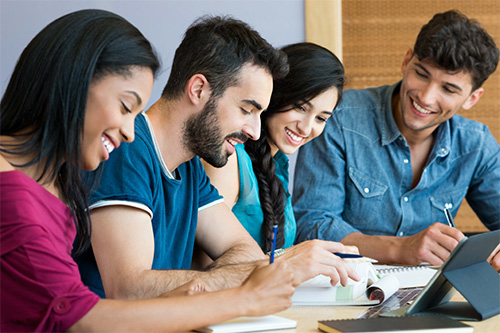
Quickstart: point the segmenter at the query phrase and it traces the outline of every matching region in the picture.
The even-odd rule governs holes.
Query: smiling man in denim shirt
[[[497,68],[499,52],[493,40],[478,24],[455,10],[435,15],[421,30],[413,49],[408,49],[402,64],[403,80],[393,85],[346,92],[344,98],[326,127],[323,135],[301,149],[297,159],[293,197],[298,230],[296,242],[317,238],[338,241],[359,247],[360,253],[387,263],[417,264],[423,262],[440,265],[464,236],[460,231],[448,226],[443,210],[447,205],[455,216],[464,197],[488,229],[500,229],[500,146],[485,125],[456,115],[460,109],[468,110],[477,103],[484,91],[481,85]],[[500,267],[500,254],[489,259],[497,271]]]

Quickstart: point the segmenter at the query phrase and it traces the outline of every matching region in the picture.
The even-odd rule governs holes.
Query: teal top
[[[250,157],[245,150],[243,144],[239,144],[235,146],[238,159],[240,186],[238,200],[233,207],[232,211],[244,227],[263,249],[264,244],[264,238],[261,231],[264,218],[259,196],[258,182],[254,172]],[[289,158],[279,150],[273,158],[276,164],[276,175],[281,181],[285,190],[286,196],[285,205],[285,242],[283,248],[291,247],[294,243],[296,232],[296,222],[292,206],[290,194],[288,190],[289,180],[289,174],[288,170],[289,164]]]

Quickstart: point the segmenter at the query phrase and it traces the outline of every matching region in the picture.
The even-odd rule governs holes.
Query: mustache
[[[241,132],[234,132],[227,135],[224,140],[231,138],[239,140],[243,143],[245,143],[248,139],[249,137],[245,134]]]

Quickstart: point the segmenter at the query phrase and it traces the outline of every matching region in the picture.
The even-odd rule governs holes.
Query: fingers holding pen
[[[414,235],[404,238],[405,242],[401,244],[402,247],[400,252],[402,256],[399,261],[403,263],[415,265],[423,262],[427,262],[433,265],[441,265],[449,256],[452,251],[465,236],[457,229],[441,223],[434,223],[434,224]]]
[[[297,285],[320,274],[329,276],[333,285],[340,281],[345,286],[348,282],[348,278],[358,281],[360,277],[357,274],[351,267],[349,267],[347,262],[334,254],[337,253],[342,253],[346,250],[343,244],[335,242],[318,240],[310,240],[286,249],[286,254],[278,258],[278,260],[287,262],[295,269],[295,283]]]
[[[295,290],[294,285],[294,270],[288,263],[284,262],[274,262],[276,263],[257,266],[245,281],[241,287],[247,296],[247,303],[250,307],[247,314],[254,316],[267,314],[281,311],[291,306],[292,303],[291,298]]]

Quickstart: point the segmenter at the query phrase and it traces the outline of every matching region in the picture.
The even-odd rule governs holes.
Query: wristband
[[[281,249],[276,249],[274,252],[274,257],[277,257],[285,254],[286,253],[284,249],[280,248]],[[271,256],[271,251],[270,251],[265,254]]]

